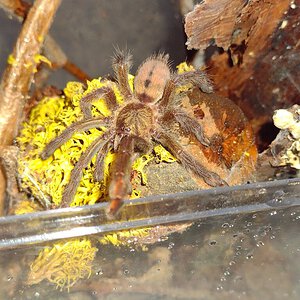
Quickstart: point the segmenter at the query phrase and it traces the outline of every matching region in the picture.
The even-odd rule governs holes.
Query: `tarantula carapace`
[[[81,99],[80,105],[84,118],[72,124],[46,146],[41,155],[43,160],[52,155],[54,151],[69,139],[78,131],[87,131],[92,128],[106,128],[103,134],[93,142],[81,156],[72,171],[70,181],[63,191],[61,206],[69,206],[73,199],[80,181],[82,171],[90,162],[94,155],[96,155],[95,170],[94,174],[95,180],[99,181],[103,180],[103,162],[107,153],[112,150],[116,155],[110,169],[110,180],[108,194],[110,201],[108,213],[113,216],[120,208],[123,200],[129,197],[131,190],[130,178],[132,164],[137,154],[147,153],[152,150],[154,143],[159,143],[169,150],[185,167],[201,178],[210,186],[227,185],[218,175],[202,166],[193,156],[186,152],[178,141],[171,128],[178,125],[184,132],[191,134],[203,145],[208,147],[210,143],[209,139],[204,135],[200,123],[184,111],[180,104],[180,98],[175,91],[177,87],[191,84],[200,88],[202,92],[209,93],[213,91],[211,82],[201,70],[190,71],[179,75],[171,72],[168,59],[168,55],[160,54],[152,56],[145,60],[138,69],[134,81],[134,91],[129,87],[128,77],[131,61],[131,54],[118,51],[112,60],[118,88],[124,100],[120,106],[117,102],[115,94],[111,88],[106,86],[95,90]],[[111,117],[92,117],[91,108],[92,102],[102,97],[112,109],[113,113]]]

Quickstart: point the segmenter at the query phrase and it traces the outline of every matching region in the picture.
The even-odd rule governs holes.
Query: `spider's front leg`
[[[175,75],[174,79],[173,79],[176,85],[183,86],[190,83],[200,88],[202,92],[207,93],[212,93],[213,91],[213,85],[212,81],[208,78],[206,73],[204,71],[197,69],[199,70],[194,70]]]
[[[107,132],[93,142],[91,144],[81,156],[72,170],[71,173],[69,182],[65,188],[62,196],[61,207],[68,207],[73,200],[76,193],[77,188],[80,182],[82,176],[82,172],[88,165],[91,161],[94,156],[98,151],[102,151],[103,148],[106,148],[106,144],[111,140],[110,132]]]
[[[50,157],[54,152],[59,147],[70,139],[74,133],[82,131],[85,131],[94,128],[99,128],[105,126],[107,126],[109,121],[110,121],[110,118],[95,118],[93,119],[83,120],[76,122],[72,124],[68,127],[58,136],[49,143],[46,146],[41,154],[41,159],[46,159]]]
[[[131,192],[131,186],[130,179],[132,164],[134,157],[134,137],[129,135],[130,136],[123,136],[121,139],[117,149],[115,159],[112,164],[111,169],[111,180],[109,186],[109,192],[110,204],[108,210],[108,215],[112,216],[116,214],[122,205],[123,200],[128,198]]]
[[[112,88],[108,86],[104,87],[102,87],[97,89],[93,91],[87,95],[81,98],[80,103],[80,107],[85,119],[87,119],[92,118],[92,114],[91,109],[92,102],[96,101],[97,99],[104,98],[108,107],[111,111],[114,111],[118,105],[117,102],[115,94]]]
[[[161,129],[156,131],[156,134],[152,137],[160,143],[170,151],[183,165],[185,167],[190,170],[195,174],[200,177],[209,185],[214,187],[217,186],[228,185],[219,175],[214,172],[208,170],[182,148],[182,146],[178,143],[174,137]]]
[[[125,100],[130,98],[132,97],[132,93],[129,84],[128,80],[128,76],[132,62],[132,58],[131,54],[127,51],[122,51],[116,48],[116,52],[113,58],[112,65],[115,72],[116,78],[118,83],[118,87],[121,93]]]

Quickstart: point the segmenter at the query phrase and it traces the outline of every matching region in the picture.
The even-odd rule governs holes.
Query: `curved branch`
[[[6,146],[11,144],[17,132],[20,119],[32,80],[35,68],[36,68],[35,55],[39,54],[45,37],[49,29],[56,11],[60,4],[61,0],[37,0],[29,12],[22,29],[18,38],[12,55],[13,59],[13,63],[7,66],[2,78],[0,85],[0,146]],[[0,170],[0,211],[3,206],[3,202],[5,189],[4,180],[4,174]]]

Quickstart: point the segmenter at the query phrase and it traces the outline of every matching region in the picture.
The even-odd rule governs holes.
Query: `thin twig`
[[[49,29],[56,11],[60,4],[61,0],[36,0],[29,12],[27,16],[22,29],[18,38],[12,55],[13,59],[12,63],[8,65],[3,75],[0,86],[0,143],[1,147],[11,145],[13,140],[16,135],[22,113],[36,66],[35,57],[40,52],[45,36]],[[5,188],[5,177],[2,169],[0,173],[0,213],[3,212]]]
[[[85,82],[88,80],[91,80],[91,77],[82,70],[79,67],[69,60],[64,52],[55,40],[49,35],[45,38],[44,48],[45,54],[48,59],[52,62],[52,68],[56,69],[60,68],[64,69],[80,81]],[[4,10],[9,14],[15,16],[19,21],[23,21],[26,17],[31,6],[30,4],[24,1],[20,0],[0,0],[0,7]]]

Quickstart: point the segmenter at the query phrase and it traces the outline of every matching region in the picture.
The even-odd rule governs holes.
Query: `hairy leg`
[[[120,141],[119,145],[117,150],[115,159],[111,167],[111,181],[109,187],[109,191],[110,205],[108,209],[108,215],[112,216],[116,214],[121,206],[124,199],[128,198],[131,192],[131,186],[130,179],[133,157],[134,159],[134,138],[131,136],[124,136]]]
[[[104,87],[102,87],[95,90],[90,93],[82,98],[80,101],[80,107],[85,119],[93,118],[92,117],[91,108],[92,102],[96,101],[97,99],[104,98],[110,110],[114,111],[114,110],[118,105],[117,103],[115,94],[112,88],[108,86]]]
[[[212,82],[207,76],[205,72],[200,70],[193,70],[195,71],[190,71],[179,74],[174,77],[174,81],[176,85],[182,86],[191,83],[196,86],[200,88],[204,93],[212,93],[213,91],[213,86]]]
[[[174,104],[174,99],[176,87],[183,86],[188,84],[192,84],[200,88],[203,92],[208,93],[213,93],[213,85],[211,81],[203,71],[199,70],[194,70],[196,71],[191,71],[180,74],[173,74],[170,80],[166,84],[163,95],[159,103],[159,107],[162,112],[167,108]]]
[[[76,122],[72,124],[67,128],[58,136],[54,139],[48,144],[46,146],[41,154],[41,158],[46,159],[52,155],[57,148],[58,148],[68,140],[70,139],[75,132],[83,131],[88,130],[92,128],[99,128],[103,126],[107,126],[110,119],[110,118],[96,118],[94,119],[84,120]]]
[[[61,207],[68,207],[71,203],[73,200],[75,195],[82,176],[82,172],[84,168],[86,168],[92,159],[95,154],[104,146],[107,141],[102,135],[101,137],[97,138],[86,150],[81,156],[71,172],[70,179],[69,183],[67,185],[64,190],[62,197]]]
[[[168,107],[168,106],[172,104],[172,100],[174,99],[175,91],[176,87],[175,82],[173,78],[171,78],[166,84],[162,97],[158,104],[158,106],[161,111],[165,111]]]
[[[203,166],[189,154],[183,150],[182,146],[177,142],[175,138],[162,130],[158,132],[153,138],[160,143],[165,147],[170,150],[173,155],[188,169],[194,172],[193,173],[202,178],[208,185],[213,186],[227,185],[227,183],[217,174],[213,172],[208,170]]]
[[[106,156],[110,149],[111,147],[112,149],[113,144],[111,139],[109,139],[103,147],[98,151],[95,164],[94,176],[95,180],[99,182],[99,181],[103,180],[104,164],[104,160]]]
[[[128,78],[129,71],[132,63],[132,58],[131,54],[127,51],[122,51],[116,48],[116,52],[113,58],[112,65],[116,75],[116,77],[120,91],[125,100],[130,98],[132,97],[132,93],[129,85]]]
[[[179,123],[182,129],[187,133],[192,133],[201,144],[205,146],[209,146],[210,142],[208,138],[204,135],[202,126],[201,126],[197,120],[187,114],[183,111],[179,109],[173,109],[175,110],[170,110],[166,115],[167,118],[163,118],[169,121],[168,119],[175,120]]]

